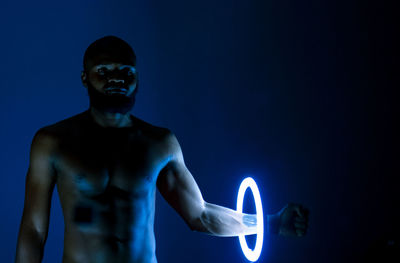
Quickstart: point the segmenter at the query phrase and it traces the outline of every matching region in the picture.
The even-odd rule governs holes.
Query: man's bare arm
[[[24,207],[19,232],[17,245],[15,263],[34,263],[41,262],[43,257],[44,247],[47,238],[51,203],[51,199],[56,180],[56,174],[52,162],[52,153],[55,143],[53,138],[41,128],[35,135],[32,141],[30,153],[30,160],[29,167],[26,178]]]
[[[169,204],[180,214],[191,230],[217,236],[237,236],[243,234],[255,234],[257,226],[256,215],[240,213],[235,210],[206,202],[203,198],[199,188],[193,177],[185,165],[182,151],[176,138],[171,132],[167,138],[168,143],[167,146],[171,152],[171,159],[160,173],[157,182],[157,186],[160,192]]]
[[[257,234],[257,216],[253,214],[240,213],[235,210],[206,202],[203,198],[199,188],[193,177],[185,165],[183,155],[179,144],[174,134],[169,131],[167,142],[167,147],[171,154],[171,159],[167,165],[163,168],[158,177],[157,186],[160,192],[166,200],[181,216],[185,221],[191,230],[205,233],[217,236],[232,236]],[[264,216],[266,223],[266,231],[271,234],[278,234],[282,236],[292,236],[302,237],[306,234],[308,227],[308,218],[309,210],[303,207],[299,204],[290,203],[274,214]]]

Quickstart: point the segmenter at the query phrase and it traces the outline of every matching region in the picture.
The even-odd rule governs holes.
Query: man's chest
[[[95,134],[83,134],[79,136],[73,136],[65,138],[61,141],[55,163],[58,175],[58,183],[78,194],[89,197],[103,194],[107,188],[120,189],[120,193],[122,200],[125,194],[127,199],[136,196],[144,195],[155,185],[159,172],[165,165],[169,158],[168,154],[162,146],[161,142],[147,137],[128,133],[103,132]]]

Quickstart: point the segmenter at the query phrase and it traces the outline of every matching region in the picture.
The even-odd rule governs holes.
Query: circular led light
[[[257,261],[261,253],[263,242],[264,227],[263,220],[263,212],[261,199],[260,195],[259,190],[255,181],[250,177],[246,177],[242,182],[239,188],[237,200],[237,211],[242,213],[243,209],[243,203],[244,195],[247,189],[250,188],[255,202],[257,218],[257,235],[255,248],[253,250],[248,247],[245,237],[245,235],[240,235],[238,236],[241,248],[245,256],[248,260],[253,262]]]

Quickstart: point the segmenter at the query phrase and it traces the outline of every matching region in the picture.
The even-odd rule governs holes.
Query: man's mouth
[[[127,93],[127,89],[122,87],[117,87],[111,86],[113,87],[108,87],[105,89],[105,93],[108,94],[125,94]]]

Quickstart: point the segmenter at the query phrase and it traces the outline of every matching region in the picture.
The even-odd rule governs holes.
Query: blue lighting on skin
[[[159,163],[155,170],[157,172],[154,174],[158,175],[159,175],[159,174],[164,167],[165,169],[165,167],[172,159],[172,155],[169,156],[163,161]]]
[[[263,216],[263,211],[261,199],[259,191],[256,182],[250,177],[246,177],[242,182],[239,188],[237,200],[237,211],[242,213],[243,209],[243,203],[244,195],[247,189],[250,188],[252,192],[254,199],[256,208],[257,220],[257,236],[255,248],[252,251],[248,246],[244,235],[240,235],[238,236],[241,248],[245,256],[249,261],[254,262],[258,260],[260,256],[262,248],[263,242],[264,229]]]

